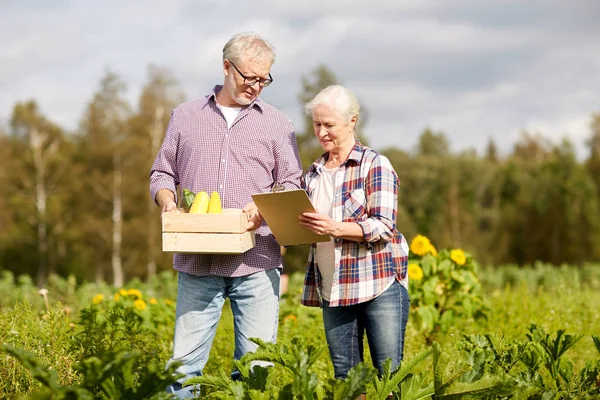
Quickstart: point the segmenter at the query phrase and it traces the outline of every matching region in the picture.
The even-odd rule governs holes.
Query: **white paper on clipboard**
[[[315,209],[305,191],[301,189],[292,190],[270,193],[265,193],[252,195],[253,200],[275,237],[279,244],[285,246],[308,244],[319,242],[326,242],[330,240],[329,235],[319,235],[300,225],[298,218],[303,212],[315,212]]]

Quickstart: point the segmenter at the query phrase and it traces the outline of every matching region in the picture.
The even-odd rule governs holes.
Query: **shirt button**
[[[222,159],[222,162],[225,163],[225,159]]]
[[[223,186],[221,185],[219,185],[219,187],[221,190]]]
[[[226,134],[225,133],[225,137],[228,137],[230,135]]]

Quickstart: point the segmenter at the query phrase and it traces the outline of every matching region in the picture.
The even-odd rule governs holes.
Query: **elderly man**
[[[167,390],[180,398],[193,397],[195,388],[181,386],[185,380],[202,374],[216,331],[225,299],[230,299],[234,322],[235,342],[234,358],[238,359],[257,346],[247,339],[256,337],[274,343],[277,333],[280,278],[282,267],[280,247],[251,201],[251,194],[269,192],[275,183],[283,185],[286,189],[299,189],[302,170],[293,126],[287,115],[258,98],[262,91],[274,81],[270,72],[275,59],[274,48],[264,39],[254,34],[239,34],[232,37],[223,48],[223,63],[224,85],[217,85],[206,97],[181,104],[173,110],[164,141],[153,164],[150,176],[150,194],[164,213],[176,210],[176,186],[195,191],[218,192],[225,208],[242,208],[250,217],[249,229],[256,229],[256,246],[240,255],[210,254],[174,254],[174,268],[179,272],[173,356],[170,361],[183,363],[177,371],[186,375]]]

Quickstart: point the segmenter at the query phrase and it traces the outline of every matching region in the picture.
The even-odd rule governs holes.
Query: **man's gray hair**
[[[332,107],[344,120],[349,121],[354,116],[356,116],[358,121],[360,110],[360,105],[355,95],[348,89],[340,85],[331,85],[321,90],[311,101],[305,104],[305,110],[307,114],[312,116],[313,110],[318,106],[322,105]]]
[[[270,61],[271,65],[275,63],[275,48],[268,41],[257,34],[253,33],[239,33],[235,35],[227,42],[223,48],[223,61],[229,60],[235,63],[240,63],[244,60],[262,60],[266,59]]]

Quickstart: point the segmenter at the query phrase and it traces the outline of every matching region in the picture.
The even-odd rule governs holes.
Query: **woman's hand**
[[[326,235],[336,237],[338,236],[339,230],[338,223],[328,216],[323,214],[310,212],[306,212],[299,216],[299,224],[307,228],[317,234],[322,235]]]

